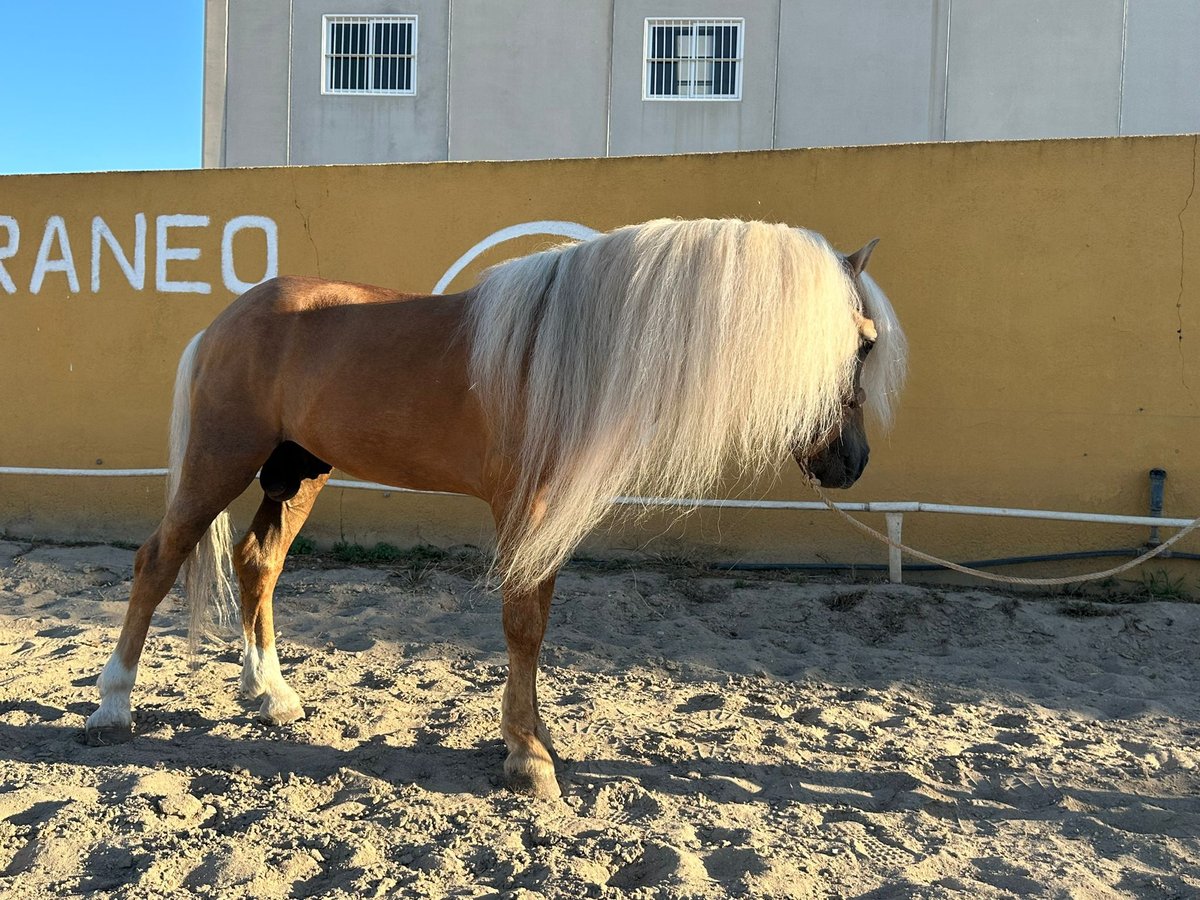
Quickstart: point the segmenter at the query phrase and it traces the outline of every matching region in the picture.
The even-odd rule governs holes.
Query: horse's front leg
[[[558,798],[561,793],[556,777],[549,734],[541,720],[537,703],[536,680],[538,660],[548,618],[555,580],[553,575],[532,590],[514,590],[506,588],[503,595],[503,622],[509,657],[509,673],[503,697],[501,731],[509,752],[505,765],[505,772],[512,787],[540,798]]]

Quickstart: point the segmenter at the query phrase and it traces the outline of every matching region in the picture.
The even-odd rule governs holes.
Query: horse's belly
[[[433,384],[422,390],[419,398],[412,397],[413,386],[395,389],[384,400],[375,400],[364,394],[331,397],[312,406],[305,417],[285,434],[322,460],[355,478],[407,489],[451,492],[485,496],[487,442],[481,414],[458,396]]]

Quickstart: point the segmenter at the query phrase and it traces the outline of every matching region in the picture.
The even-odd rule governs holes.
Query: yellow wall
[[[1167,515],[1200,514],[1199,358],[1192,348],[1200,335],[1200,198],[1194,197],[1198,139],[1188,136],[1007,143],[936,144],[650,158],[0,177],[0,214],[19,223],[19,248],[0,217],[0,260],[16,292],[0,287],[0,466],[116,468],[163,466],[171,379],[183,344],[233,298],[222,277],[222,230],[236,216],[265,216],[277,225],[279,270],[428,291],[463,252],[500,228],[533,220],[570,220],[601,230],[658,216],[735,216],[788,222],[819,230],[844,251],[880,236],[870,269],[893,302],[911,339],[911,375],[893,434],[875,438],[871,466],[846,499],[890,499],[1145,514],[1148,468],[1167,468]],[[712,555],[752,559],[881,561],[887,556],[827,513],[702,512],[669,529],[665,518],[600,535],[591,544],[671,553],[701,545]],[[160,480],[0,477],[0,530],[12,535],[141,539],[162,511]],[[320,541],[485,543],[491,534],[482,504],[466,499],[327,490],[306,532]],[[1145,530],[919,515],[906,517],[906,539],[956,559],[1134,544]],[[102,217],[131,258],[136,214],[146,216],[145,288],[135,290],[104,243],[99,292],[91,291],[93,217]],[[211,283],[211,293],[161,293],[156,287],[158,218],[173,215],[208,216],[208,226],[167,230],[167,246],[199,250],[198,259],[168,259],[167,281]],[[52,263],[37,294],[29,290],[49,217],[63,216],[80,290]],[[246,229],[231,244],[238,278],[253,282],[265,272],[265,235]],[[496,246],[453,282],[465,288],[484,265],[534,249],[552,239],[530,237]],[[791,470],[763,489],[773,497],[811,499]],[[53,233],[44,258],[62,259],[61,241]],[[237,510],[248,516],[254,487]]]

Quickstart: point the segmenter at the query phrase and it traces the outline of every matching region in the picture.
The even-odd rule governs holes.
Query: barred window
[[[323,69],[322,92],[328,94],[376,94],[411,95],[415,93],[415,80],[417,16],[378,16],[325,15],[323,19]]]
[[[645,24],[643,100],[741,100],[741,77],[745,19],[648,19]]]

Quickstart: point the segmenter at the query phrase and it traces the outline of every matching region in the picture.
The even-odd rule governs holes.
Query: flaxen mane
[[[813,443],[837,422],[852,381],[859,339],[855,310],[875,319],[881,335],[862,378],[877,416],[886,423],[903,373],[904,342],[891,308],[875,283],[863,277],[868,309],[862,309],[841,258],[819,234],[786,226],[734,220],[657,220],[501,264],[488,271],[473,293],[471,377],[500,439],[516,458],[516,490],[499,534],[500,572],[510,582],[529,586],[552,574],[620,494],[692,496],[711,490],[730,464],[752,473],[778,462],[794,447]]]

